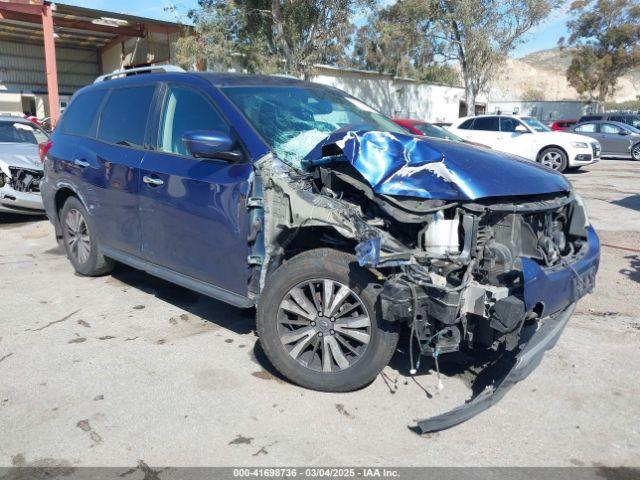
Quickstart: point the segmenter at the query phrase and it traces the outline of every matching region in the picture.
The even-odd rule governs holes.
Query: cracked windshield
[[[363,103],[353,98],[328,89],[311,87],[295,87],[249,88],[234,87],[225,89],[226,94],[244,114],[271,147],[279,158],[295,168],[300,168],[300,162],[317,145],[332,133],[338,130],[374,130],[407,133],[404,129]]]

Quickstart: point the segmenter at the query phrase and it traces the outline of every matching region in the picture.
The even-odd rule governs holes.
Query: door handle
[[[147,176],[143,176],[143,182],[152,186],[162,186],[164,183],[164,181],[160,179]]]
[[[90,165],[90,163],[88,161],[79,159],[76,159],[73,161],[74,165],[78,166],[82,168],[89,167]]]

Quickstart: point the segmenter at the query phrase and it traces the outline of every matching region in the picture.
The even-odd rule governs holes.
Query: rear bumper
[[[418,422],[417,429],[423,434],[446,429],[462,423],[487,409],[502,399],[511,387],[528,376],[540,363],[546,351],[553,348],[565,327],[575,308],[575,304],[572,304],[564,310],[540,322],[540,327],[531,337],[518,354],[501,359],[500,371],[504,369],[504,362],[512,364],[507,374],[493,384],[467,403],[443,414]]]

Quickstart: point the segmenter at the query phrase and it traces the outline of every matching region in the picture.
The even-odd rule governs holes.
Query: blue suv
[[[45,174],[41,186],[45,208],[76,272],[89,276],[109,273],[116,260],[238,307],[257,307],[257,325],[261,346],[274,366],[291,381],[308,388],[337,392],[357,389],[371,382],[395,353],[400,328],[405,327],[409,364],[424,356],[437,358],[455,351],[477,352],[492,351],[512,359],[513,368],[495,382],[493,388],[452,412],[419,423],[423,432],[457,424],[492,404],[511,386],[537,366],[545,350],[553,346],[579,299],[593,288],[599,257],[599,243],[581,200],[562,175],[515,157],[457,142],[413,135],[371,107],[337,89],[284,77],[182,72],[163,67],[120,72],[103,78],[76,93],[48,143],[42,147]]]

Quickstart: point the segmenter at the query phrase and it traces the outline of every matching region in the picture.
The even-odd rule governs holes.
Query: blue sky
[[[178,0],[174,1],[168,0],[63,0],[62,3],[110,11],[114,11],[131,15],[146,17],[163,20],[176,21],[175,14],[163,10],[170,5],[175,5],[180,13],[184,14],[190,8],[197,7],[197,0]],[[514,56],[519,57],[532,52],[555,47],[559,38],[566,35],[566,28],[565,24],[567,19],[566,13],[561,11],[553,14],[551,18],[528,34],[524,42],[513,52]],[[383,0],[387,2],[394,0]]]

